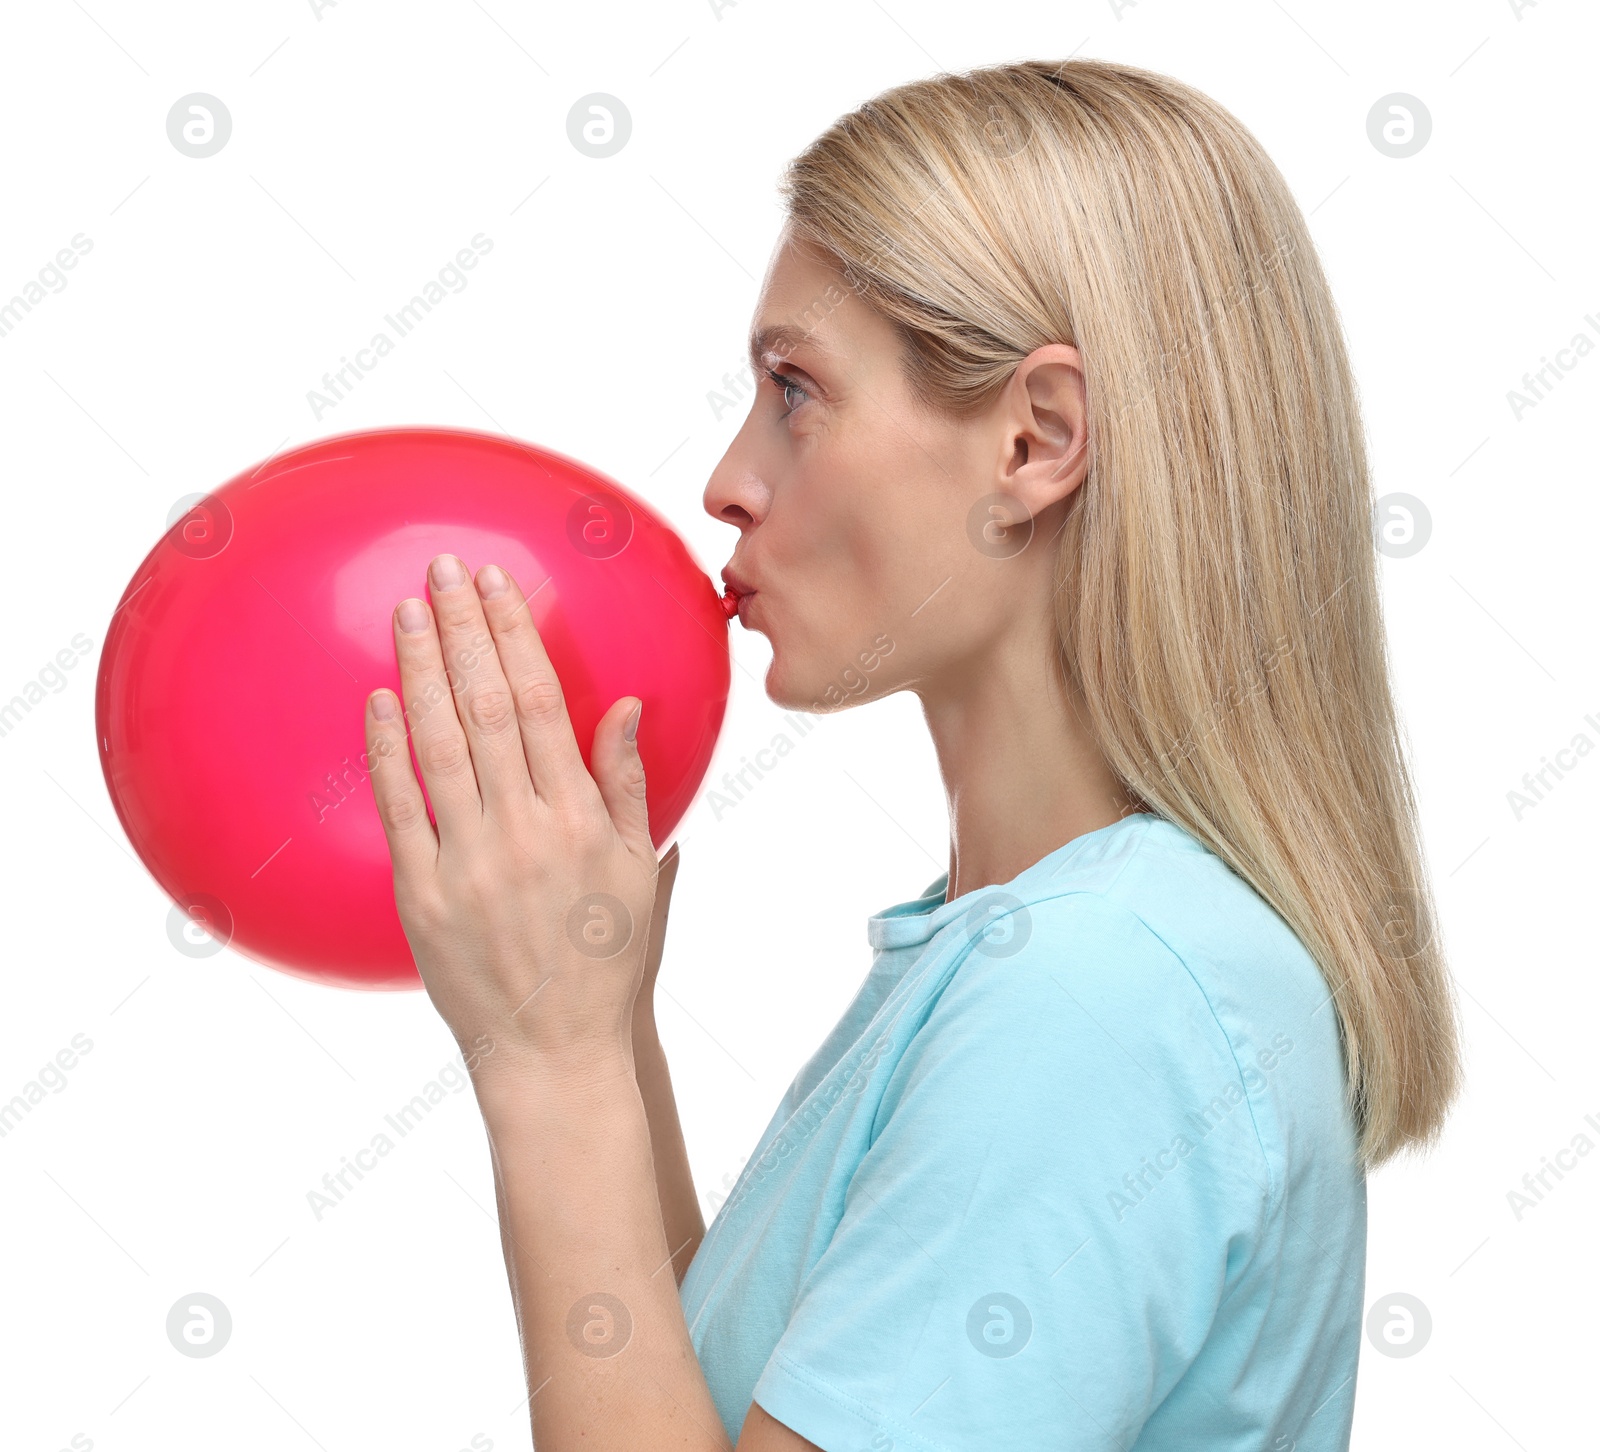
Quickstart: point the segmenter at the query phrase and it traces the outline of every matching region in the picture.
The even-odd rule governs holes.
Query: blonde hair
[[[794,232],[831,253],[849,286],[897,327],[913,392],[927,406],[963,417],[989,403],[1030,351],[1056,341],[1082,350],[1088,402],[1089,468],[1060,536],[1056,570],[1061,666],[1084,699],[1100,749],[1132,795],[1209,846],[1281,915],[1318,962],[1336,1008],[1363,1168],[1436,1138],[1460,1084],[1457,1014],[1436,929],[1411,785],[1388,677],[1372,527],[1372,500],[1357,395],[1335,307],[1303,218],[1279,171],[1239,120],[1205,95],[1168,77],[1105,61],[1002,65],[898,86],[841,118],[790,165],[782,186]]]

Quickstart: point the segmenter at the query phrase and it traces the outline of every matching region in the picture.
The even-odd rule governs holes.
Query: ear
[[[1086,476],[1088,464],[1085,381],[1079,349],[1066,344],[1049,344],[1034,350],[1019,364],[997,402],[1002,420],[1002,451],[998,474],[998,491],[1014,496],[1033,519],[1072,494]]]

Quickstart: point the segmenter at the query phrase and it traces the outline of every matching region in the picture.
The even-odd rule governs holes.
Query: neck
[[[1056,665],[1053,637],[1015,645],[953,682],[940,682],[938,690],[919,690],[946,790],[951,832],[947,901],[982,887],[1005,883],[1071,839],[1114,823],[1142,805],[1122,787],[1090,736],[1082,702]]]

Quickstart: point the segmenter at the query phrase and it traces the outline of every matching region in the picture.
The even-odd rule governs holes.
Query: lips
[[[732,569],[731,564],[720,572],[726,588],[721,602],[726,616],[730,618],[735,614],[739,616],[741,623],[747,624],[748,603],[755,593],[755,589],[747,580]]]

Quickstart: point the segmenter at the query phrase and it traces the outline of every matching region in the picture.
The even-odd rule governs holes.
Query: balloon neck
[[[739,596],[730,586],[721,597],[720,602],[725,618],[730,619],[737,614]]]

